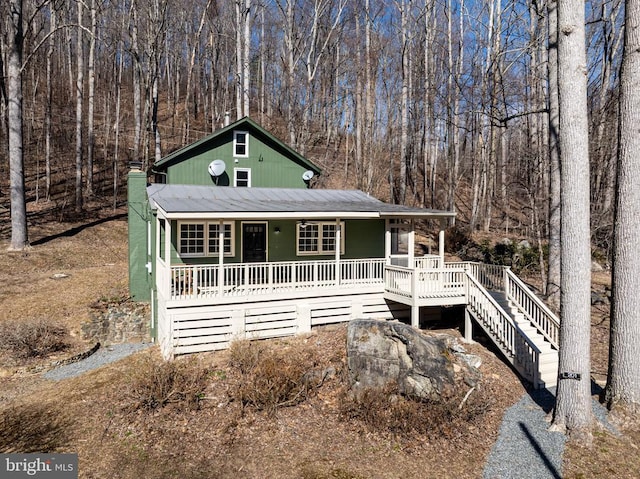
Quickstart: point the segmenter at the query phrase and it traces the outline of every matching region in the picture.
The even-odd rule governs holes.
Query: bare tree
[[[557,389],[557,399],[553,422],[556,430],[583,435],[589,442],[592,423],[590,370],[590,295],[591,267],[589,211],[589,169],[586,58],[584,1],[570,0],[558,0],[558,63],[559,129],[561,172],[561,217],[562,221],[561,238],[561,314],[559,364],[560,378]]]
[[[8,138],[9,150],[11,202],[11,237],[10,250],[24,250],[28,245],[23,151],[23,109],[22,76],[21,72],[23,53],[23,17],[22,0],[9,0],[10,13],[8,35],[8,59],[7,66],[8,86],[7,90],[8,106]]]
[[[549,139],[548,143],[549,155],[549,199],[548,268],[546,292],[549,303],[556,312],[560,309],[560,280],[561,276],[560,265],[560,232],[561,228],[560,199],[561,178],[560,171],[560,157],[558,135],[559,131],[558,76],[558,33],[557,0],[549,0],[547,4],[548,29],[549,33],[548,46],[548,74],[549,94],[548,107]]]
[[[142,62],[140,53],[138,33],[138,0],[132,0],[130,7],[131,51],[132,61],[132,78],[134,127],[133,158],[137,162],[140,158],[140,148],[142,128],[141,103],[142,71]]]
[[[97,13],[96,0],[91,0],[89,5],[90,11],[90,30],[89,41],[88,64],[88,97],[87,126],[87,165],[86,188],[87,193],[90,197],[94,194],[93,187],[94,152],[95,142],[95,130],[94,126],[95,118],[95,79],[96,47],[97,25]]]
[[[84,63],[83,32],[82,28],[78,28],[76,34],[76,65],[77,69],[75,90],[76,96],[76,124],[75,165],[75,207],[77,211],[83,208],[83,193],[82,189],[83,185],[83,114],[84,80]],[[77,0],[77,20],[78,26],[83,26],[83,1]]]
[[[57,13],[55,8],[50,8],[50,25],[49,29],[50,33],[46,57],[46,78],[45,123],[45,196],[48,201],[51,197],[51,154],[52,124],[53,79],[52,76],[52,62],[55,45],[54,38],[52,33],[56,30],[56,23]]]
[[[640,214],[640,125],[640,38],[640,0],[627,0],[625,14],[624,48],[621,73],[619,106],[620,112],[618,141],[617,176],[615,203],[613,263],[609,371],[606,394],[609,407],[623,405],[636,410],[640,407],[640,294],[640,259],[635,248],[640,240],[640,230],[637,225]]]

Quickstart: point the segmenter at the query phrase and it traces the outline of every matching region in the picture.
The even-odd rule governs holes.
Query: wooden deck
[[[466,305],[465,337],[471,338],[472,322],[484,330],[514,367],[537,387],[554,385],[557,378],[557,357],[559,320],[508,268],[467,262],[443,263],[438,255],[414,259],[410,268],[408,261],[379,258],[370,259],[228,264],[220,265],[166,265],[159,260],[157,271],[157,334],[164,356],[226,348],[234,338],[260,339],[291,335],[311,330],[313,326],[348,321],[355,318],[391,319],[410,319],[413,325],[418,326],[419,307]]]

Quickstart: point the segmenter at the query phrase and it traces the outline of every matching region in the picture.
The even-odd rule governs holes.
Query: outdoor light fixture
[[[277,234],[281,233],[279,232],[281,231],[279,226],[277,226],[274,228],[274,232]]]

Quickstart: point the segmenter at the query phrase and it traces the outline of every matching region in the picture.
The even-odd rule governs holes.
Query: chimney
[[[141,169],[142,163],[132,161],[128,175],[128,192],[127,196],[128,214],[129,283],[130,296],[138,301],[150,301],[150,272],[146,266],[151,260],[148,254],[148,241],[150,216],[148,211],[147,188],[147,174]]]
[[[228,111],[225,112],[224,121],[224,125],[222,126],[226,127],[229,126],[230,122],[230,112]]]

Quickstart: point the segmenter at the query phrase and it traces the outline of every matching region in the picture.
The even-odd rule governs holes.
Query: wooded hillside
[[[459,210],[459,224],[481,230],[498,229],[506,234],[547,235],[551,176],[550,149],[554,137],[549,118],[549,32],[548,0],[424,0],[419,2],[372,0],[193,0],[187,3],[175,0],[15,0],[1,3],[0,162],[0,198],[3,220],[9,215],[8,113],[12,98],[8,90],[12,52],[21,49],[22,115],[26,192],[30,209],[51,199],[60,210],[79,208],[89,200],[113,205],[124,198],[124,178],[129,161],[141,160],[147,167],[160,157],[221,127],[226,111],[232,120],[248,115],[325,169],[320,186],[359,188],[387,201]],[[624,1],[587,1],[592,225],[594,240],[608,249],[611,225],[616,152],[617,96]],[[23,4],[20,21],[14,13],[17,4]]]

